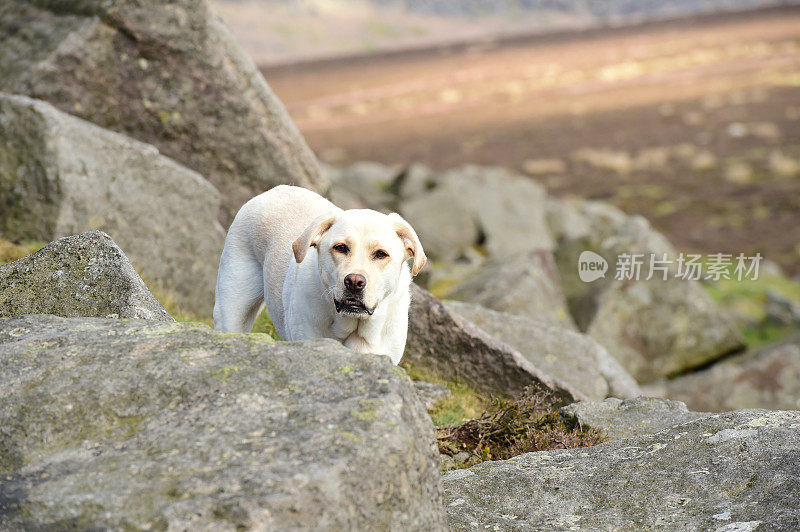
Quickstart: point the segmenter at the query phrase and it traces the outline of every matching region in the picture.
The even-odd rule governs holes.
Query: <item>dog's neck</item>
[[[381,302],[373,315],[364,319],[360,319],[347,316],[343,316],[334,312],[333,318],[330,327],[331,335],[335,338],[339,339],[344,345],[358,352],[374,352],[381,335],[384,322],[386,318],[386,313],[382,312],[385,302]]]

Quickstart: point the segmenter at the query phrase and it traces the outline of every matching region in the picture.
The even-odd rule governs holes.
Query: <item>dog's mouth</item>
[[[334,301],[337,313],[361,315],[367,315],[371,316],[374,312],[375,308],[369,309],[366,306],[363,301],[352,297],[348,297],[340,301],[334,299]]]

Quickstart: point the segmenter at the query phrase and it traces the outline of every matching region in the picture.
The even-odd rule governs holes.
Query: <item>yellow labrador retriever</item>
[[[389,355],[395,365],[402,357],[406,341],[411,280],[427,261],[414,229],[398,214],[385,215],[372,210],[342,210],[317,194],[303,188],[281,185],[250,200],[238,212],[228,232],[220,262],[215,295],[214,318],[215,329],[229,332],[249,332],[264,302],[278,334],[286,341],[333,338],[357,352]]]

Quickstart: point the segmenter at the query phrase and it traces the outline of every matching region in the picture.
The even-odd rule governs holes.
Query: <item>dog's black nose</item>
[[[360,274],[348,274],[344,279],[344,284],[346,288],[353,292],[362,292],[368,282],[365,276]]]

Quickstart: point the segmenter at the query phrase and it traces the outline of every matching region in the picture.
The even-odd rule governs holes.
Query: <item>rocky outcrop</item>
[[[254,66],[204,0],[126,0],[67,2],[11,0],[4,2],[0,26],[0,90],[46,100],[66,112],[156,146],[161,152],[200,173],[220,190],[223,199],[221,221],[228,224],[239,207],[252,196],[280,183],[295,184],[315,189],[325,188],[315,159],[283,107]]]
[[[800,409],[800,335],[796,334],[782,340],[728,358],[702,370],[670,380],[655,382],[646,387],[648,394],[665,397],[685,402],[691,409],[709,411],[722,411],[746,408]]]
[[[8,318],[28,314],[49,314],[65,317],[89,317],[134,318],[163,321],[174,321],[150,292],[123,252],[108,235],[99,231],[92,231],[52,242],[40,250],[19,260],[0,266],[0,317]]]
[[[409,327],[407,344],[403,358],[404,364],[410,364],[445,380],[465,382],[481,393],[510,397],[520,393],[528,386],[541,391],[553,402],[553,406],[562,406],[587,397],[572,386],[542,371],[509,345],[491,336],[475,325],[443,305],[430,294],[417,286],[412,284],[412,302],[409,314]]]
[[[112,236],[148,281],[170,292],[184,308],[199,314],[210,314],[218,264],[225,234],[217,221],[220,194],[198,174],[161,155],[154,147],[99,127],[61,112],[46,103],[24,97],[0,94],[0,232],[6,239],[47,241],[93,229],[100,229]]]
[[[267,335],[218,334],[204,327],[136,321],[33,316],[0,321],[0,471],[0,529],[148,529],[193,530],[252,529],[258,530],[343,529],[444,530],[437,454],[432,424],[407,377],[385,357],[355,354],[335,342],[274,343]]]
[[[606,440],[619,440],[653,433],[710,415],[706,413],[689,411],[684,403],[664,399],[645,397],[624,400],[609,398],[601,402],[581,402],[563,407],[559,413],[568,426],[579,426],[586,430],[599,428]]]
[[[585,448],[524,454],[506,461],[487,462],[465,470],[444,473],[445,502],[452,530],[563,530],[570,529],[609,530],[656,529],[681,530],[793,530],[800,521],[800,505],[797,498],[800,470],[800,412],[742,411],[709,416],[653,434]]]
[[[503,341],[521,354],[526,359],[546,373],[566,382],[592,400],[599,400],[609,396],[625,398],[638,396],[642,393],[635,381],[603,347],[589,336],[561,327],[548,325],[528,318],[490,310],[475,304],[451,301],[445,303],[446,307],[470,321],[492,336]]]
[[[647,280],[650,257],[675,261],[675,248],[641,216],[628,216],[615,208],[599,202],[549,200],[548,205],[548,222],[557,243],[555,253],[560,279],[571,313],[579,327],[597,340],[641,383],[680,373],[707,364],[743,347],[743,342],[732,317],[714,302],[697,281],[675,278],[677,263],[668,264],[667,279],[663,281],[663,273],[657,270],[651,279]],[[595,252],[609,264],[605,276],[590,282],[583,282],[578,275],[578,260],[583,251]],[[638,280],[615,279],[618,256],[640,254],[645,262]]]
[[[454,259],[474,245],[479,245],[492,255],[504,258],[519,253],[535,250],[551,250],[553,246],[545,223],[545,191],[541,186],[504,168],[466,166],[445,173],[435,179],[433,188],[422,190],[415,196],[402,202],[400,212],[415,228],[426,247],[426,251],[433,259]],[[400,178],[408,181],[407,175]]]
[[[598,311],[586,332],[607,348],[628,371],[640,382],[647,382],[663,376],[671,376],[712,362],[745,346],[732,317],[711,298],[698,283],[677,279],[668,280],[652,279],[648,281],[618,281],[604,290],[597,300]]]
[[[576,329],[567,307],[551,252],[547,251],[534,251],[505,258],[491,259],[469,274],[446,293],[446,298],[475,303],[494,310],[523,316],[542,322],[566,328]]]

